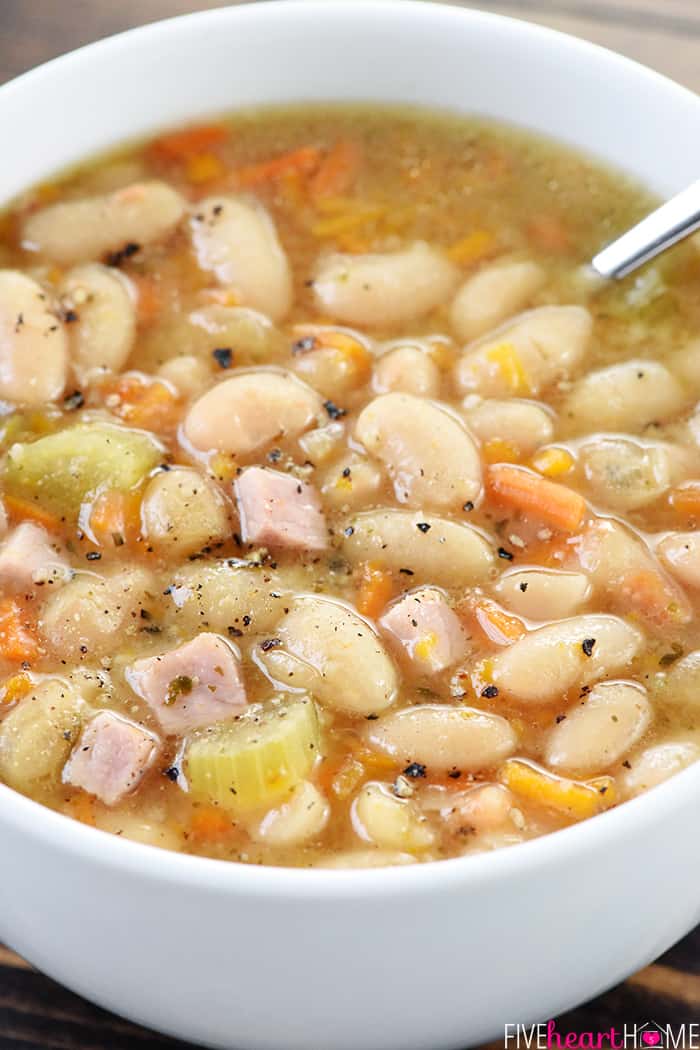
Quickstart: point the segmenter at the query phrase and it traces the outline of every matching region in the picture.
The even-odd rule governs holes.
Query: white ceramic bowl
[[[207,1044],[242,1050],[432,1050],[462,1047],[502,1035],[504,1024],[545,1019],[600,992],[654,958],[700,920],[700,763],[647,795],[573,829],[491,855],[407,868],[347,872],[262,869],[181,856],[120,840],[70,821],[0,786],[0,936],[50,976],[107,1008],[165,1032]],[[401,2],[274,2],[194,15],[129,32],[59,59],[0,89],[0,200],[97,150],[166,125],[250,104],[295,100],[360,99],[411,101],[484,114],[549,133],[624,168],[664,195],[695,179],[700,169],[700,99],[623,57],[538,27],[469,10]]]

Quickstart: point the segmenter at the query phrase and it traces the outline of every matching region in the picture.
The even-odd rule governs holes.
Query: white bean
[[[476,772],[493,766],[513,753],[516,745],[516,735],[508,722],[500,716],[471,708],[437,704],[427,704],[407,708],[385,716],[370,724],[367,731],[369,745],[403,763],[417,762],[424,765],[431,771],[448,771]]]
[[[27,249],[36,251],[60,264],[71,264],[99,259],[110,251],[116,251],[128,244],[146,245],[160,240],[173,231],[184,215],[184,202],[180,194],[164,182],[152,181],[129,185],[108,195],[61,202],[50,206],[30,216],[24,224],[23,241]]]
[[[345,438],[345,425],[340,422],[333,422],[309,431],[299,439],[299,444],[310,461],[316,466],[322,465],[333,458],[338,451]]]
[[[663,675],[659,675],[654,684],[654,698],[670,708],[686,708],[692,711],[700,711],[700,649],[691,652],[682,658],[673,663],[669,671]]]
[[[256,202],[221,196],[208,198],[198,203],[190,222],[192,242],[200,269],[213,273],[220,284],[231,287],[242,297],[244,303],[264,313],[274,321],[282,320],[291,307],[293,290],[291,270],[285,253],[279,241],[275,227],[268,213]]]
[[[608,507],[622,512],[638,509],[655,501],[673,484],[682,479],[692,469],[693,455],[681,447],[657,442],[640,442],[617,435],[596,435],[579,446],[580,461],[593,498]]]
[[[477,338],[524,308],[545,283],[547,275],[538,264],[528,261],[495,262],[468,278],[459,289],[450,308],[450,322],[458,337],[465,341]]]
[[[383,784],[372,782],[363,786],[352,806],[352,819],[355,830],[364,839],[383,849],[411,852],[425,849],[434,843],[434,834],[425,817],[420,815],[412,801],[395,797]]]
[[[372,562],[381,567],[398,572],[403,568],[411,570],[413,583],[429,583],[449,587],[464,587],[480,582],[487,577],[494,561],[494,551],[481,534],[468,525],[417,512],[389,509],[362,513],[350,519],[344,529],[343,552],[351,563]]]
[[[64,307],[73,311],[77,317],[68,327],[71,363],[79,382],[83,383],[105,371],[119,372],[125,364],[133,346],[136,329],[136,318],[133,288],[127,278],[118,271],[95,262],[73,268],[66,275],[60,287],[60,293]]]
[[[97,806],[95,810],[95,826],[102,830],[139,843],[164,849],[181,851],[184,843],[183,833],[174,824],[147,819],[142,819],[133,813],[110,808]]]
[[[37,282],[17,271],[0,270],[0,399],[35,406],[60,397],[63,393],[67,377],[68,353],[66,332],[48,295]]]
[[[383,476],[377,465],[366,458],[351,453],[339,461],[329,470],[322,483],[321,491],[327,504],[346,512],[352,509],[377,501],[377,495],[382,484]]]
[[[287,653],[309,667],[315,676],[314,696],[324,705],[353,714],[366,715],[384,710],[394,702],[398,687],[397,672],[380,638],[367,622],[350,608],[332,599],[319,596],[301,596],[291,603],[289,613],[282,618],[275,629],[275,636],[280,638]],[[267,653],[261,652],[260,661],[264,666]],[[280,651],[272,650],[274,656]]]
[[[628,431],[640,431],[650,424],[667,420],[681,412],[688,400],[678,382],[667,368],[658,362],[640,359],[623,362],[590,373],[576,382],[564,403],[560,417],[570,431],[583,432],[593,429]]]
[[[334,254],[321,259],[316,270],[313,287],[318,306],[323,313],[348,324],[363,326],[391,325],[410,321],[428,313],[447,299],[457,281],[457,271],[442,254],[423,242],[418,242],[396,252],[359,255]]]
[[[288,800],[266,814],[256,827],[250,829],[253,837],[269,845],[285,847],[302,845],[319,836],[325,827],[330,816],[330,807],[328,802],[315,785],[304,780],[293,789]]]
[[[420,397],[435,398],[439,396],[441,382],[440,371],[430,355],[424,350],[416,346],[408,345],[392,348],[377,359],[374,369],[372,385],[376,393],[401,392]]]
[[[499,784],[483,784],[458,793],[449,792],[448,799],[440,810],[442,818],[451,830],[457,832],[485,832],[496,831],[511,821],[511,814],[515,806],[515,800],[509,789]]]
[[[493,683],[507,696],[524,704],[545,704],[557,700],[577,684],[587,684],[627,667],[643,647],[643,635],[637,628],[614,616],[589,614],[578,616],[536,629],[494,656],[491,661]]]
[[[543,389],[572,373],[582,360],[591,334],[592,320],[587,310],[580,306],[544,306],[525,313],[467,346],[456,367],[455,377],[458,388],[463,394],[475,392],[485,397],[535,396]]]
[[[249,307],[211,303],[187,314],[184,330],[171,332],[167,330],[163,333],[163,342],[169,341],[177,345],[182,342],[194,353],[211,356],[213,350],[221,347],[233,349],[233,364],[251,366],[270,363],[275,360],[288,355],[289,347],[279,330],[266,315]]]
[[[643,687],[629,682],[605,682],[596,686],[580,704],[567,712],[566,717],[551,730],[545,746],[545,761],[552,770],[576,776],[587,776],[601,772],[620,760],[639,742],[652,721],[653,712]]]
[[[241,372],[211,388],[192,405],[184,421],[184,435],[194,448],[203,452],[218,451],[241,455],[249,455],[274,440],[296,437],[313,425],[322,408],[322,401],[317,393],[290,373],[274,370],[260,370]]]
[[[192,554],[211,543],[225,539],[231,532],[228,509],[223,496],[215,483],[194,469],[183,467],[177,467],[168,471],[159,472],[149,481],[144,494],[141,507],[141,517],[144,533],[151,544],[160,549],[180,554]]]
[[[504,573],[494,587],[494,592],[502,603],[510,610],[521,616],[537,621],[560,619],[572,616],[589,598],[591,591],[590,581],[584,573],[534,567]]]
[[[692,739],[671,739],[656,744],[644,750],[629,762],[629,766],[620,778],[624,797],[633,797],[656,786],[700,759],[700,743]]]
[[[283,613],[289,591],[278,574],[257,568],[233,567],[225,562],[186,565],[174,574],[169,592],[168,618],[187,634],[204,630],[237,636],[237,632],[253,634],[270,630]]]
[[[363,850],[346,851],[329,855],[314,865],[316,868],[348,870],[357,869],[366,869],[393,866],[400,866],[417,863],[417,859],[411,854],[374,848],[373,849]]]
[[[45,604],[39,625],[42,636],[48,648],[63,659],[80,661],[114,653],[115,637],[120,634],[133,635],[139,630],[140,608],[148,608],[152,601],[149,596],[158,591],[149,572],[135,567],[105,578],[88,573],[78,573],[58,591],[52,593]]]
[[[687,532],[673,533],[663,539],[657,546],[657,551],[662,560],[680,583],[695,589],[700,588],[700,532]]]
[[[497,399],[478,400],[472,395],[465,399],[463,411],[470,430],[483,442],[494,440],[505,441],[519,451],[522,456],[529,455],[541,446],[551,441],[554,431],[553,417],[545,408],[534,402],[514,398],[501,400]]]
[[[206,361],[195,356],[186,354],[172,358],[158,368],[157,375],[173,385],[183,399],[192,399],[198,397],[211,385],[212,377],[212,369]]]
[[[393,393],[378,396],[361,412],[356,425],[356,435],[368,451],[384,464],[393,482],[397,500],[410,506],[440,509],[459,509],[467,501],[476,499],[481,489],[481,466],[478,451],[466,428],[450,413],[437,404],[406,394]]]

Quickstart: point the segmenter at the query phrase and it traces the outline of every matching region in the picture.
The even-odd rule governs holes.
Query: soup
[[[35,800],[101,830],[183,852],[257,864],[334,867],[404,864],[470,854],[514,844],[599,814],[658,783],[700,756],[700,634],[694,625],[700,582],[700,347],[697,343],[699,257],[690,243],[619,285],[599,286],[586,277],[585,260],[652,205],[641,189],[569,150],[495,125],[404,109],[305,107],[240,114],[133,145],[29,191],[0,217],[0,370],[3,536],[0,552],[0,780]]]

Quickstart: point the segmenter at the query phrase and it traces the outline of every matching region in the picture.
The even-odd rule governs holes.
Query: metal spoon
[[[608,279],[618,279],[626,276],[654,257],[700,228],[700,179],[669,200],[597,254],[591,261],[592,268],[601,277]]]

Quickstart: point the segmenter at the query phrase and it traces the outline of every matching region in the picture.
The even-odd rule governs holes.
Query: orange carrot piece
[[[349,140],[339,140],[325,156],[319,165],[317,170],[308,183],[310,195],[314,200],[335,196],[342,196],[351,188],[357,177],[361,161],[361,151],[359,146],[356,142]]]
[[[228,138],[229,132],[225,126],[219,124],[197,125],[181,131],[166,134],[153,141],[147,148],[148,155],[153,159],[163,161],[182,161],[222,143]]]
[[[39,655],[39,644],[34,629],[22,605],[14,598],[5,598],[0,601],[0,658],[16,663],[30,662]]]
[[[134,543],[140,534],[140,510],[141,498],[139,493],[126,493],[115,490],[106,490],[98,495],[91,507],[88,520],[88,528],[98,545],[110,547]]]
[[[103,385],[102,392],[111,410],[121,417],[124,421],[136,427],[158,431],[176,426],[181,416],[182,404],[180,397],[163,381],[150,379],[133,374],[125,374]]]
[[[318,166],[320,158],[320,152],[316,147],[307,146],[286,153],[266,161],[244,166],[236,170],[233,174],[233,180],[238,187],[250,187],[268,182],[294,172],[299,172],[309,176]]]
[[[361,614],[370,618],[375,618],[379,616],[386,605],[393,596],[394,591],[393,578],[391,573],[369,562],[364,566],[356,598],[356,607]]]
[[[644,568],[624,574],[621,581],[619,595],[623,608],[635,612],[646,620],[658,626],[666,626],[673,623],[687,623],[691,617],[692,613],[683,596],[661,573],[652,568]]]
[[[700,483],[691,481],[681,485],[671,491],[669,495],[669,502],[672,508],[682,517],[695,518],[700,518]]]
[[[20,700],[30,692],[32,687],[32,681],[30,677],[24,673],[20,672],[13,675],[6,680],[0,689],[0,705],[11,706]]]
[[[153,323],[158,317],[163,306],[162,291],[157,281],[151,276],[131,274],[130,279],[136,288],[137,296],[137,320],[140,325],[148,325]]]
[[[490,498],[496,502],[513,508],[535,517],[553,528],[568,532],[576,531],[584,520],[587,510],[587,503],[581,495],[565,486],[545,479],[529,470],[506,463],[489,466],[487,474],[487,491]]]
[[[525,625],[518,617],[507,612],[493,600],[486,598],[479,598],[471,608],[474,624],[490,643],[498,645],[508,645],[522,637],[526,632]]]
[[[7,493],[2,496],[5,508],[12,521],[30,520],[54,532],[60,530],[61,522],[58,518],[33,500],[27,500]]]
[[[197,807],[192,816],[190,826],[191,833],[195,838],[213,841],[225,839],[234,831],[235,825],[230,816],[214,805]]]

